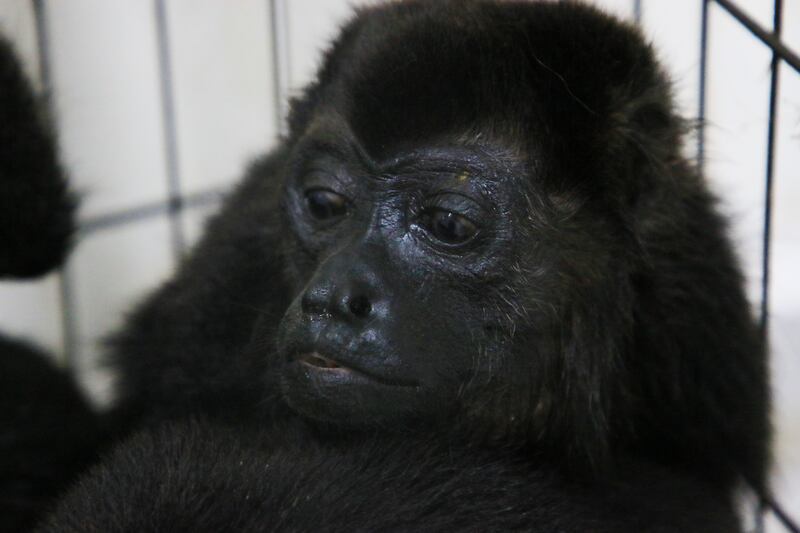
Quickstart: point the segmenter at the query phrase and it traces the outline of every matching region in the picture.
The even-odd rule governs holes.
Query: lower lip
[[[379,382],[361,373],[346,367],[325,367],[314,365],[304,361],[296,361],[290,364],[290,368],[296,371],[307,379],[319,385],[331,385],[374,384]]]
[[[310,371],[342,376],[352,374],[353,370],[349,368],[340,366],[330,367],[321,366],[313,364],[309,362],[301,360],[297,362],[304,368]]]
[[[296,360],[289,363],[287,370],[301,379],[305,379],[319,386],[357,386],[361,385],[368,386],[412,388],[418,388],[417,383],[388,382],[351,368],[342,366],[334,367],[326,367],[318,366],[302,360]]]

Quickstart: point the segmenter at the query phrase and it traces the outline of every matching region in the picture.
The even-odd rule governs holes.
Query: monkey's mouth
[[[324,369],[339,369],[345,371],[351,370],[350,369],[339,364],[339,363],[316,352],[312,352],[299,355],[296,359],[299,362],[308,366]]]
[[[316,351],[295,354],[290,360],[316,375],[318,380],[331,381],[341,384],[346,382],[359,383],[370,382],[374,384],[389,386],[415,387],[419,385],[416,381],[393,378],[384,375],[376,369],[368,369],[330,358]]]

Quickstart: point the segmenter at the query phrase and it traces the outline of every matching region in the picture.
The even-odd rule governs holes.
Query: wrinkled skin
[[[344,151],[349,144],[355,152],[362,147],[336,131],[316,133],[300,141],[289,167],[299,169],[288,176],[283,203],[292,237],[290,261],[295,297],[281,323],[278,353],[289,362],[280,383],[289,405],[303,415],[336,423],[394,424],[424,416],[434,405],[447,412],[479,387],[486,386],[511,363],[506,355],[513,334],[516,320],[502,302],[503,293],[513,295],[516,290],[507,271],[526,257],[515,243],[526,243],[512,223],[525,215],[526,205],[509,193],[523,186],[521,176],[499,171],[491,157],[478,148],[454,147],[405,151],[381,163],[360,162],[356,154]],[[308,150],[323,139],[336,139],[343,145],[344,157],[335,157],[330,150]]]

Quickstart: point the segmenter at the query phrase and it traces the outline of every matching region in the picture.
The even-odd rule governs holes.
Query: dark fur
[[[239,427],[233,432],[217,429],[178,429],[144,434],[122,448],[69,497],[51,523],[53,531],[93,524],[97,529],[214,527],[223,523],[269,530],[271,523],[288,529],[476,529],[523,527],[536,531],[626,530],[728,531],[737,529],[730,505],[733,490],[743,478],[764,490],[769,434],[765,356],[744,295],[737,266],[712,197],[681,153],[682,121],[674,114],[668,82],[637,30],[583,5],[452,0],[398,2],[361,11],[328,53],[316,82],[292,106],[291,133],[279,149],[256,164],[211,224],[204,239],[170,282],[149,298],[115,340],[113,362],[121,369],[120,399],[114,415],[128,428],[199,414]],[[328,248],[300,234],[297,207],[290,199],[310,141],[357,144],[359,156],[342,156],[348,169],[377,178],[397,154],[433,146],[451,155],[470,149],[475,165],[502,185],[488,195],[507,211],[496,215],[498,246],[476,265],[484,275],[451,274],[442,261],[386,260],[388,244],[355,249],[356,234]],[[309,423],[317,406],[337,406],[337,395],[298,398],[282,372],[308,316],[305,298],[316,285],[331,282],[337,291],[349,268],[377,268],[382,277],[405,289],[395,293],[413,303],[381,329],[403,357],[425,355],[444,385],[423,391],[429,401],[414,406],[385,401],[379,408],[403,417],[356,420],[347,416]],[[347,330],[331,313],[318,316],[329,327]],[[268,461],[280,472],[267,481],[259,469]],[[244,434],[248,426],[265,430],[254,441]],[[414,332],[401,339],[385,333],[393,328]],[[152,523],[138,509],[153,509]],[[153,458],[162,447],[170,452],[162,459]],[[475,376],[449,383],[448,376]]]
[[[33,277],[43,274],[60,264],[67,251],[73,228],[72,214],[74,202],[66,187],[65,177],[59,165],[54,139],[43,116],[43,108],[35,97],[9,44],[0,36],[0,247],[0,276]]]
[[[14,531],[28,529],[76,475],[87,467],[95,457],[100,435],[99,420],[68,375],[53,366],[45,354],[27,343],[0,335],[0,531]],[[55,142],[42,115],[42,110],[9,44],[0,36],[0,277],[33,277],[43,274],[59,265],[67,253],[73,226],[72,218],[73,202],[57,160]]]
[[[668,83],[637,31],[586,7],[570,4],[408,2],[367,10],[348,26],[328,55],[317,82],[295,104],[287,147],[255,166],[180,273],[139,310],[119,340],[116,358],[122,369],[122,406],[141,415],[206,406],[229,415],[258,398],[265,355],[247,352],[256,318],[275,323],[290,301],[277,257],[285,231],[277,221],[277,200],[289,148],[306,132],[314,114],[336,108],[375,154],[390,149],[397,138],[421,143],[441,135],[440,126],[472,129],[506,141],[536,180],[528,194],[539,226],[525,229],[553,249],[541,266],[562,277],[543,281],[566,286],[549,288],[555,316],[545,318],[562,332],[554,347],[536,350],[550,359],[536,362],[551,379],[541,385],[552,400],[545,424],[509,428],[568,461],[603,466],[616,452],[640,454],[673,467],[698,472],[727,486],[741,473],[761,487],[767,461],[768,435],[765,357],[743,293],[741,276],[705,185],[680,155],[682,123],[673,113]],[[532,288],[516,285],[518,303],[529,315],[537,312],[523,300]],[[534,350],[520,334],[514,351]],[[518,317],[518,330],[526,328],[525,317]]]
[[[76,476],[96,460],[101,431],[99,420],[68,375],[57,369],[45,355],[24,343],[0,337],[0,532],[26,531],[44,512],[52,507],[54,498],[62,492]]]
[[[677,532],[730,533],[738,530],[733,513],[703,485],[651,466],[623,464],[614,480],[600,487],[568,482],[548,465],[537,465],[513,450],[486,450],[436,436],[398,438],[391,436],[365,438],[346,448],[308,438],[307,434],[293,431],[250,433],[238,428],[193,424],[173,424],[137,435],[88,476],[62,502],[58,513],[40,530],[49,532],[102,533],[151,531],[238,532],[365,531],[445,531],[638,532]]]

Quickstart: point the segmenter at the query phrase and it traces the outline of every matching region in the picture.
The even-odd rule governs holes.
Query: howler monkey
[[[536,531],[735,531],[732,491],[743,480],[763,491],[768,447],[768,399],[765,356],[742,289],[742,279],[711,194],[681,150],[685,124],[673,110],[669,82],[637,29],[589,7],[570,2],[410,0],[361,9],[328,52],[316,80],[292,104],[289,134],[272,154],[256,163],[175,277],[147,300],[116,339],[112,360],[120,370],[120,400],[114,413],[130,427],[147,427],[80,484],[50,521],[52,531],[92,523],[98,529],[149,527],[201,527],[222,518],[245,529],[451,529],[521,528]]]

